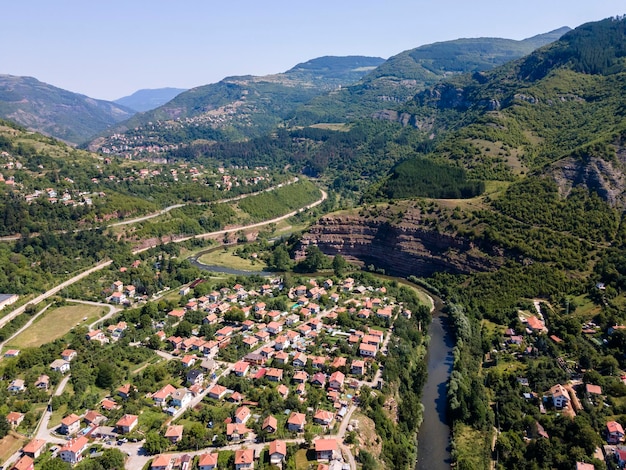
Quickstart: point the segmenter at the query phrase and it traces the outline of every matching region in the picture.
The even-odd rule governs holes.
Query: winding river
[[[423,422],[420,427],[418,437],[418,454],[416,470],[449,470],[451,466],[450,441],[450,429],[447,423],[446,415],[447,403],[447,382],[453,367],[453,353],[454,341],[448,325],[448,316],[442,312],[443,302],[434,296],[435,308],[432,321],[429,330],[430,339],[427,356],[427,362],[428,378],[423,390],[422,401],[424,408]]]

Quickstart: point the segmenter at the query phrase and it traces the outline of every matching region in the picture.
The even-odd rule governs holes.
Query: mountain
[[[555,41],[571,29],[567,27],[563,27],[556,30],[519,41],[499,38],[479,38],[461,39],[425,45],[405,51],[390,58],[357,83],[316,98],[299,108],[294,122],[298,124],[308,124],[316,122],[344,122],[355,118],[367,116],[383,108],[408,101],[417,93],[449,77],[460,74],[488,70],[512,60],[525,56],[537,48]]]
[[[573,187],[580,186],[591,189],[613,205],[626,208],[626,148],[623,143],[626,139],[625,105],[622,92],[626,79],[624,60],[626,53],[625,29],[626,20],[610,19],[584,25],[566,34],[558,41],[539,49],[526,57],[489,71],[460,76],[439,84],[421,93],[397,111],[411,125],[430,135],[431,148],[420,154],[418,158],[450,162],[465,169],[469,177],[476,180],[514,181],[527,174],[548,175],[557,183],[561,194],[567,196]],[[383,190],[384,194],[406,197],[413,193],[414,179],[408,172],[396,170]],[[412,163],[404,163],[405,171]]]
[[[150,151],[162,152],[196,140],[240,140],[264,134],[271,131],[284,120],[290,118],[297,107],[316,96],[357,80],[383,62],[381,58],[352,56],[348,57],[321,57],[298,65],[283,73],[264,76],[246,76],[228,77],[217,83],[198,87],[182,93],[163,106],[148,112],[142,113],[111,129],[88,145],[91,150],[114,152],[122,146],[129,155],[141,154],[149,147]]]
[[[169,88],[149,89],[145,89],[139,90],[130,95],[114,100],[115,103],[138,112],[143,112],[151,110],[163,105],[187,89],[174,88],[168,87]]]
[[[110,126],[127,119],[134,114],[132,110],[108,101],[98,100],[49,85],[31,77],[25,77],[6,75],[0,75],[0,117],[14,121],[28,128],[57,138],[73,144],[79,144]]]

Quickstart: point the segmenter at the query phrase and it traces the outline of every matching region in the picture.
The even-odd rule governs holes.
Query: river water
[[[428,378],[423,390],[422,401],[424,408],[423,422],[420,427],[418,437],[418,454],[416,470],[449,470],[451,465],[450,442],[450,429],[447,423],[446,415],[447,403],[447,382],[453,367],[453,353],[454,341],[447,324],[449,318],[440,311],[443,305],[439,299],[435,299],[435,310],[429,330],[430,339],[427,356],[427,362]]]

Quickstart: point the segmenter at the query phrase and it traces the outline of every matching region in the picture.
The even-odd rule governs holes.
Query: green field
[[[16,349],[31,347],[37,347],[64,336],[72,328],[78,324],[88,324],[103,316],[107,310],[102,307],[82,304],[71,304],[52,310],[48,310],[29,327],[15,338],[11,340],[9,346]],[[87,320],[83,321],[86,316]]]
[[[198,261],[204,264],[209,265],[222,266],[245,271],[261,271],[267,267],[265,263],[259,260],[252,261],[252,260],[242,258],[234,254],[237,247],[231,247],[224,249],[219,249],[201,256]]]

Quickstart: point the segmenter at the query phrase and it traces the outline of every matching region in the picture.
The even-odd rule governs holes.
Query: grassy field
[[[199,258],[199,262],[208,265],[222,266],[245,271],[261,271],[266,268],[265,263],[259,260],[254,261],[242,258],[234,254],[237,247],[231,247],[224,249],[220,249],[203,255]]]
[[[306,449],[299,449],[295,455],[295,465],[297,470],[308,470],[312,464],[316,463],[314,452]]]
[[[48,310],[41,316],[28,328],[16,337],[10,342],[9,346],[16,349],[31,347],[37,347],[61,337],[68,333],[70,329],[79,323],[88,324],[98,319],[108,310],[101,307],[82,304],[70,304],[53,310]],[[88,319],[83,322],[84,317]]]
[[[0,440],[0,462],[4,463],[8,458],[22,447],[26,443],[27,439],[11,431],[7,436]]]
[[[490,444],[491,437],[489,433],[481,432],[474,430],[468,426],[458,423],[455,427],[455,433],[453,447],[457,462],[463,462],[463,468],[482,469],[486,470],[491,468],[490,451],[491,453]]]

